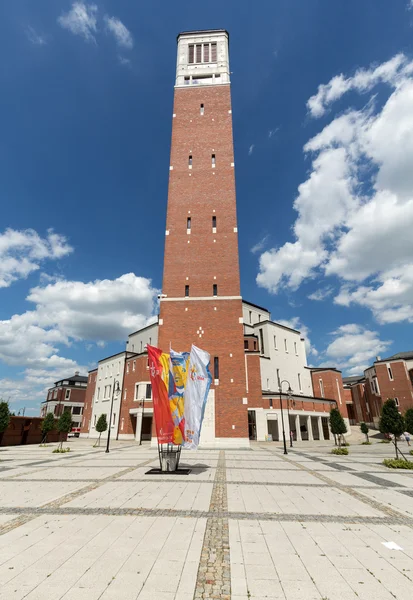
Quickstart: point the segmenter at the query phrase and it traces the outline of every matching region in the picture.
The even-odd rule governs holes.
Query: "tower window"
[[[218,294],[218,289],[217,284],[213,284],[213,296],[217,296]]]
[[[216,159],[215,154],[212,154],[211,159],[212,163],[212,167],[215,167],[216,165]]]
[[[393,375],[392,370],[389,363],[388,365],[387,363],[387,367],[389,378],[392,382],[393,379]]]
[[[185,297],[189,297],[189,285],[185,285]]]
[[[248,350],[249,344],[248,345],[248,340],[244,340],[244,349]]]
[[[192,167],[193,161],[192,155],[189,155],[188,162],[188,166],[191,167]]]
[[[202,63],[217,62],[217,46],[216,41],[212,43],[196,44],[190,44],[188,47],[188,63],[191,64],[198,63]]]
[[[214,357],[214,379],[219,379],[219,357]]]
[[[190,230],[191,228],[191,217],[188,217],[187,220],[187,229]]]
[[[212,216],[212,228],[216,229],[215,228],[217,227],[217,220],[216,216]]]
[[[204,104],[201,104],[200,107],[200,115],[204,115]]]

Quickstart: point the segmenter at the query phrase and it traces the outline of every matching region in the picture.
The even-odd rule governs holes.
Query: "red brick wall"
[[[41,429],[43,418],[38,418],[18,417],[12,416],[9,424],[3,435],[0,434],[1,441],[0,446],[12,446],[19,445],[23,443],[28,444],[38,444],[42,441],[43,435]],[[48,442],[54,442],[59,440],[59,434],[56,429],[48,433]],[[28,436],[23,436],[26,430]],[[63,439],[66,439],[66,434]]]
[[[124,378],[121,407],[119,418],[119,427],[118,434],[122,435],[131,434],[135,435],[136,423],[136,417],[129,414],[129,410],[140,407],[140,402],[134,400],[135,396],[135,384],[138,382],[150,381],[150,375],[147,366],[148,356],[145,354],[130,359],[126,361],[126,365]],[[145,408],[152,408],[152,401],[145,399]],[[133,361],[135,361],[135,372],[133,369]],[[128,362],[129,364],[129,374],[128,372]],[[123,430],[122,427],[122,420],[123,422]]]
[[[313,386],[314,396],[316,397],[336,400],[338,409],[344,418],[348,418],[348,415],[346,403],[345,393],[343,385],[341,373],[333,370],[327,370],[323,371],[314,371],[311,373]],[[320,378],[323,381],[324,396],[322,396],[320,383],[319,382]],[[339,392],[337,387],[338,382]]]
[[[85,406],[84,406],[82,422],[81,433],[89,433],[90,429],[92,412],[93,406],[93,398],[95,393],[97,373],[97,369],[89,373],[88,378],[88,382],[84,398]]]
[[[409,408],[413,408],[412,386],[409,375],[406,369],[404,361],[389,362],[392,371],[393,381],[389,379],[389,375],[386,363],[376,363],[375,366],[381,397],[384,403],[388,398],[393,398],[397,397],[399,401],[399,410],[403,413]]]
[[[166,229],[170,232],[165,238],[165,260],[162,292],[170,298],[182,298],[178,301],[162,301],[160,311],[159,347],[168,352],[170,345],[177,351],[189,351],[192,342],[211,354],[211,371],[213,376],[213,357],[219,357],[219,385],[215,387],[216,437],[248,437],[247,407],[242,400],[246,395],[243,324],[238,322],[242,314],[242,299],[220,300],[212,298],[214,283],[218,286],[218,296],[240,296],[238,244],[236,209],[233,148],[230,85],[177,89],[175,93],[173,127],[170,165],[174,168],[170,172]],[[209,297],[209,300],[185,300],[185,285],[189,285],[190,297]],[[217,217],[217,233],[212,233],[212,216]],[[191,235],[187,234],[187,217],[191,217]],[[216,155],[216,168],[211,167],[211,154]],[[188,157],[191,153],[193,160],[192,169],[188,169]],[[200,103],[204,104],[204,115],[200,115]],[[199,338],[198,328],[203,332]]]

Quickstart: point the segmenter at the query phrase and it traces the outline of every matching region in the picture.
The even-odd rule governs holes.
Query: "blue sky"
[[[353,375],[371,363],[375,356],[412,349],[413,295],[413,124],[413,12],[407,0],[303,0],[227,1],[209,6],[204,3],[107,1],[18,0],[0,5],[0,200],[0,396],[11,400],[14,410],[25,406],[35,414],[46,387],[62,375],[93,367],[98,359],[122,349],[128,332],[146,323],[156,312],[156,296],[161,284],[177,33],[187,29],[226,28],[230,34],[230,50],[242,291],[244,298],[270,309],[274,319],[300,328],[308,338],[309,364],[332,364]]]

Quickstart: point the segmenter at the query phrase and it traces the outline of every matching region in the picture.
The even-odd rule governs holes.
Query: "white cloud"
[[[333,292],[333,288],[328,286],[329,287],[320,288],[315,291],[307,296],[310,300],[318,301],[322,301],[329,297]]]
[[[68,243],[65,237],[50,230],[45,238],[40,237],[36,231],[30,229],[22,230],[7,229],[4,233],[0,234],[0,287],[8,287],[14,282],[19,279],[26,278],[33,272],[39,269],[44,260],[53,260],[61,258],[71,253],[73,249]]]
[[[250,146],[248,152],[249,157],[251,154],[252,156],[253,151],[255,147],[255,145],[253,144],[251,145]]]
[[[16,387],[13,393],[12,379],[0,383],[0,390],[2,395],[12,394],[13,399],[23,401],[32,393],[34,398],[44,396],[44,390],[60,377],[77,370],[85,372],[87,368],[60,354],[62,349],[70,347],[73,342],[93,342],[102,348],[110,341],[124,341],[129,333],[153,321],[158,291],[151,286],[150,280],[128,273],[114,280],[99,280],[87,283],[72,281],[57,281],[33,288],[26,299],[35,304],[35,308],[22,314],[13,315],[10,319],[0,321],[0,361],[11,367],[21,367],[23,379],[14,381]]]
[[[97,42],[94,35],[97,31],[97,16],[98,8],[96,4],[88,4],[81,1],[73,3],[71,8],[68,12],[61,15],[58,19],[58,23],[64,28],[68,30],[75,35],[81,35],[85,40]]]
[[[346,78],[343,74],[333,77],[328,84],[323,84],[319,86],[317,94],[311,97],[308,101],[307,106],[312,117],[318,118],[324,115],[329,105],[338,100],[346,93],[352,90],[359,92],[367,92],[380,82],[389,84],[395,86],[407,75],[411,75],[413,63],[408,61],[407,57],[403,54],[398,54],[391,59],[377,67],[373,66],[368,69],[358,69],[353,77]]]
[[[392,342],[380,340],[378,332],[369,330],[358,324],[348,324],[340,327],[332,333],[334,339],[328,346],[324,354],[325,361],[319,366],[331,366],[331,364],[349,374],[357,374],[362,373],[364,369],[368,368],[375,359],[375,357],[388,349]]]
[[[299,317],[293,317],[290,319],[285,319],[277,320],[277,323],[296,330],[300,331],[302,337],[305,341],[306,351],[307,355],[318,356],[318,351],[312,344],[310,340],[309,334],[311,330],[305,325],[301,321]]]
[[[344,305],[357,303],[371,309],[379,322],[413,321],[413,281],[410,273],[413,268],[413,156],[413,65],[401,54],[373,69],[358,72],[342,87],[335,83],[324,94],[323,107],[340,96],[345,88],[361,91],[372,90],[375,84],[386,81],[389,85],[387,99],[381,107],[376,106],[373,95],[363,109],[349,111],[336,117],[304,146],[304,151],[312,156],[312,166],[307,180],[299,186],[294,206],[298,216],[293,227],[295,239],[263,253],[260,258],[260,271],[257,278],[258,284],[274,293],[284,288],[296,290],[304,280],[324,276],[336,276],[345,284],[335,302]]]
[[[270,236],[269,235],[265,235],[262,239],[257,242],[250,250],[253,254],[254,254],[263,250],[268,241]]]
[[[115,38],[117,43],[120,47],[128,49],[132,49],[134,45],[133,37],[131,33],[126,27],[118,18],[105,15],[104,19],[108,33],[109,31]]]
[[[120,64],[124,66],[129,66],[131,64],[131,60],[120,55],[118,55],[118,59]]]
[[[47,41],[45,36],[38,34],[32,26],[27,26],[25,30],[27,38],[33,45],[42,46],[47,44]]]
[[[279,131],[280,127],[276,127],[276,128],[272,129],[271,128],[268,132],[268,137],[271,138]]]

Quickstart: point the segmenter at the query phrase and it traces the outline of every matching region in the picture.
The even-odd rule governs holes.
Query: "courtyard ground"
[[[278,443],[255,443],[250,450],[183,452],[181,461],[193,470],[188,476],[145,476],[147,469],[158,464],[157,453],[147,445],[113,442],[110,454],[92,447],[93,440],[69,440],[72,451],[64,455],[52,454],[53,445],[44,448],[30,446],[0,449],[0,600],[191,600],[195,598],[317,600],[385,600],[409,598],[413,592],[413,473],[389,470],[381,465],[382,458],[394,456],[390,445],[376,443],[371,446],[351,445],[349,456],[331,456],[331,442],[297,444],[285,457]]]

